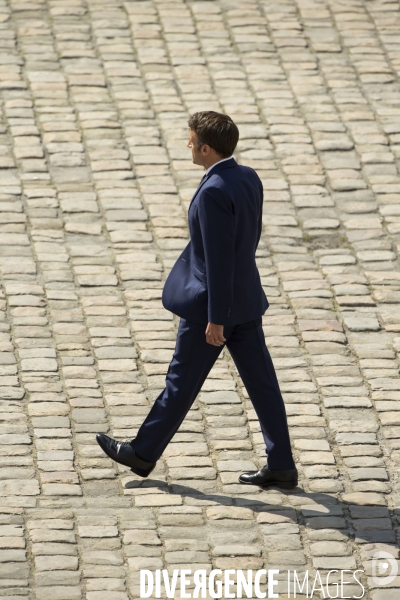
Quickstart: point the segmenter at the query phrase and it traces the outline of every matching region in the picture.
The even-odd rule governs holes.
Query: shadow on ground
[[[358,543],[378,543],[396,547],[396,539],[389,509],[383,505],[363,505],[341,500],[332,495],[321,493],[309,493],[298,487],[289,491],[280,489],[272,486],[261,492],[258,497],[252,497],[250,489],[248,496],[235,496],[218,494],[206,494],[194,488],[178,484],[167,485],[165,481],[159,480],[149,480],[145,481],[131,480],[124,485],[126,489],[142,487],[152,487],[174,495],[179,495],[184,498],[194,498],[199,506],[203,500],[205,505],[216,505],[242,507],[251,509],[255,512],[274,515],[285,512],[290,515],[287,521],[303,525],[308,529],[313,530],[329,529],[337,531]],[[282,498],[276,494],[269,494],[267,501],[263,500],[263,491],[268,492],[278,491],[288,499],[288,504],[282,502]],[[260,489],[255,487],[254,492]],[[264,523],[269,523],[267,518]]]

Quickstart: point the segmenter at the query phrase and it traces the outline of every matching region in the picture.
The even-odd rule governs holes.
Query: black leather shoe
[[[239,476],[239,482],[243,484],[265,487],[274,485],[286,489],[296,488],[298,481],[298,474],[297,469],[281,470],[271,470],[266,466],[259,470],[260,471],[246,472]]]
[[[119,442],[111,438],[104,434],[96,434],[96,441],[105,453],[112,459],[117,462],[130,468],[132,472],[142,477],[147,477],[152,472],[156,465],[157,464],[142,459],[137,456],[130,442]]]

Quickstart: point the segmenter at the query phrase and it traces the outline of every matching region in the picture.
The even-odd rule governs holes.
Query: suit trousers
[[[150,462],[156,462],[178,429],[192,405],[210,371],[222,350],[223,346],[218,347],[207,343],[205,333],[206,326],[181,318],[178,333],[175,351],[166,376],[166,387],[159,395],[131,444],[139,456]],[[225,343],[233,359],[251,400],[259,420],[268,456],[268,466],[272,469],[293,469],[294,465],[284,404],[272,361],[266,346],[261,317],[253,321],[233,326],[224,326]]]

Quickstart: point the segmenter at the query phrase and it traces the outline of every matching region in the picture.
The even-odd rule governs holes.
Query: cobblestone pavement
[[[123,600],[139,598],[139,569],[280,569],[278,589],[284,599],[286,570],[324,574],[330,569],[365,570],[362,580],[369,600],[398,600],[400,577],[384,588],[372,580],[372,555],[382,549],[395,556],[400,496],[400,402],[398,353],[400,349],[400,174],[400,6],[398,0],[231,0],[186,2],[182,0],[0,0],[0,265],[2,276],[0,340],[1,465],[0,470],[0,596],[14,600]],[[252,490],[237,483],[238,474],[266,462],[257,418],[228,353],[218,360],[194,406],[148,482],[143,482],[104,456],[93,438],[98,430],[122,438],[132,437],[161,389],[174,346],[177,320],[160,305],[164,278],[188,239],[186,211],[202,172],[192,165],[186,145],[188,114],[205,108],[228,112],[238,123],[241,135],[236,159],[257,169],[265,188],[264,229],[257,255],[262,281],[271,304],[262,322],[283,391],[301,482],[294,492]],[[360,587],[352,581],[346,596],[360,596]]]

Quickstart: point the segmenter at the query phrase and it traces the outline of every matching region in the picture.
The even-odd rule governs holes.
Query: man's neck
[[[232,156],[229,157],[222,158],[220,158],[212,163],[212,164],[207,167],[206,168],[206,173],[207,173],[217,164],[221,162],[226,161],[232,158]]]
[[[218,155],[215,155],[211,157],[207,157],[207,162],[203,165],[206,170],[207,170],[222,160],[223,160],[223,157]]]

